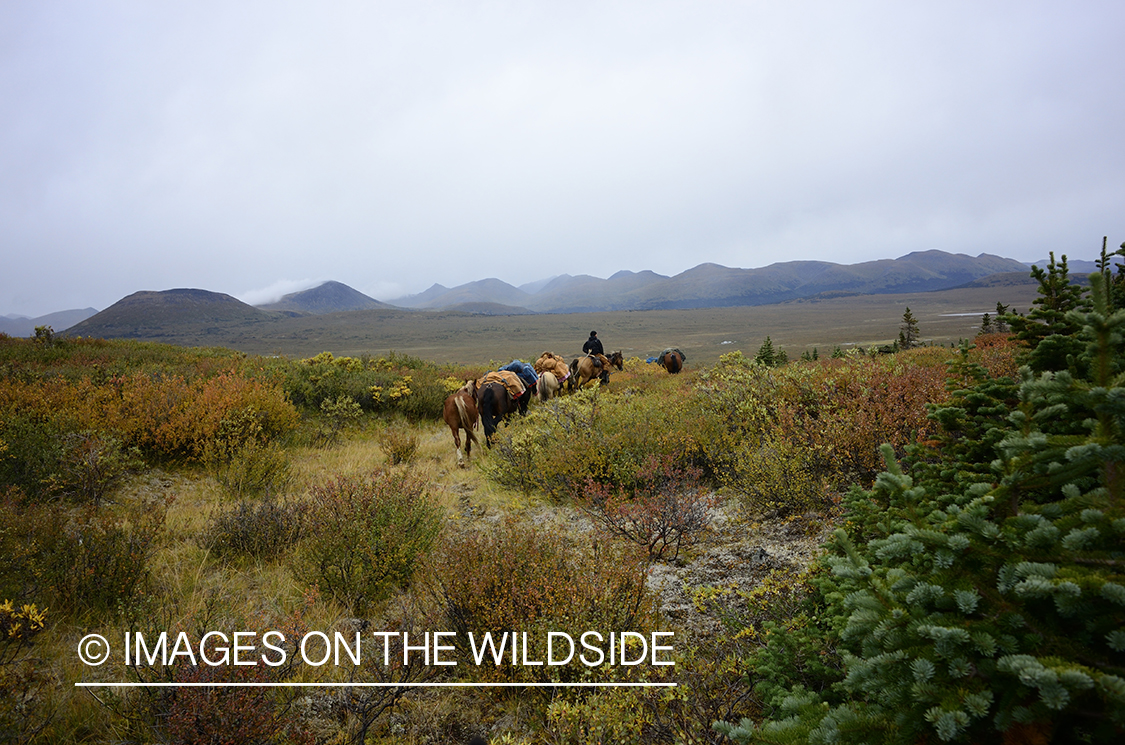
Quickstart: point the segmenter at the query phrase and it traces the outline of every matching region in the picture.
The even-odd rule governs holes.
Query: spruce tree
[[[992,323],[994,332],[999,333],[1007,333],[1009,329],[1008,325],[1004,319],[1008,314],[1009,305],[1005,305],[998,301],[996,305],[996,310],[995,318]]]
[[[769,335],[759,349],[755,357],[755,361],[767,366],[771,367],[775,365],[776,357],[773,345]]]
[[[919,344],[920,334],[917,320],[908,307],[906,307],[900,328],[900,333],[898,339],[898,347],[902,350],[908,350],[913,348]]]
[[[832,573],[819,584],[832,650],[842,656],[846,669],[836,685],[815,692],[799,685],[770,697],[777,713],[766,722],[715,725],[738,742],[865,743],[972,742],[1121,742],[1125,733],[1125,399],[1125,310],[1113,310],[1102,274],[1091,277],[1093,301],[1052,319],[1061,341],[1074,349],[1072,369],[1040,372],[1025,366],[1021,380],[991,379],[963,353],[950,379],[968,382],[932,415],[943,427],[936,443],[914,447],[903,471],[885,446],[887,468],[870,491],[855,489],[848,495],[846,526],[837,530],[823,563]],[[1047,271],[1036,277],[1042,285],[1058,278]],[[1074,297],[1074,292],[1055,286],[1057,297]],[[1043,361],[1031,346],[1028,359]],[[758,656],[769,659],[770,643]]]
[[[1120,256],[1125,256],[1125,243],[1122,243],[1119,249],[1111,254],[1107,254],[1107,237],[1103,237],[1103,243],[1100,257],[1097,262],[1098,271],[1102,274],[1104,282],[1107,288],[1107,301],[1110,307],[1116,310],[1125,307],[1125,264],[1112,264],[1113,257]],[[1113,272],[1115,266],[1117,273]]]
[[[1078,322],[1070,315],[1071,311],[1088,309],[1088,304],[1083,298],[1083,288],[1070,282],[1067,258],[1064,254],[1058,264],[1052,251],[1046,270],[1033,266],[1030,274],[1040,283],[1037,289],[1038,296],[1027,316],[1012,315],[1008,317],[1008,321],[1018,338],[1032,350],[1028,363],[1034,372],[1068,370],[1068,358],[1081,352],[1084,345],[1077,338]]]

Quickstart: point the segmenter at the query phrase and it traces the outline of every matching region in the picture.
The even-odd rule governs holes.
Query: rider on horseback
[[[591,331],[589,337],[582,347],[583,352],[591,356],[604,355],[604,349],[602,343],[597,337],[597,331]]]

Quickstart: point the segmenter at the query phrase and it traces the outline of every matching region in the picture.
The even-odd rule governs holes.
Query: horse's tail
[[[455,403],[459,416],[461,427],[465,430],[467,439],[475,444],[479,444],[474,432],[477,423],[468,411],[467,405],[463,396],[459,395],[455,397]]]
[[[567,380],[568,388],[570,390],[574,390],[577,382],[577,371],[579,362],[579,358],[575,358],[570,363],[568,367],[569,373]]]

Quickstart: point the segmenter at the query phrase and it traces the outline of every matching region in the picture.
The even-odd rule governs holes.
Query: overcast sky
[[[563,273],[605,277],[624,269],[673,275],[704,262],[750,268],[799,258],[851,263],[930,249],[1037,260],[1051,250],[1093,260],[1105,234],[1113,247],[1125,240],[1125,2],[704,2],[532,2],[239,2],[0,1],[0,312],[35,316],[66,308],[104,308],[133,291],[195,286],[259,302],[333,278],[381,300],[492,276],[516,285]]]

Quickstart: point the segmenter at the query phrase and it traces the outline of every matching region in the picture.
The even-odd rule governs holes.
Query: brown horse
[[[599,379],[601,385],[608,385],[609,369],[611,365],[623,371],[623,357],[621,351],[615,351],[608,356],[601,354],[584,356],[574,360],[569,364],[570,376],[568,380],[569,390],[580,388],[595,377]]]
[[[468,380],[463,387],[446,398],[443,407],[443,418],[446,424],[450,427],[455,445],[458,466],[464,468],[471,455],[471,444],[477,441],[474,431],[478,421],[478,411],[476,399],[476,385],[475,380]],[[461,454],[461,446],[459,434],[459,429],[464,429],[466,434],[464,460]]]
[[[658,359],[658,363],[670,374],[676,374],[680,372],[686,357],[679,349],[671,348],[663,351]]]
[[[518,399],[512,396],[508,389],[502,382],[488,382],[477,389],[476,395],[477,401],[477,406],[485,433],[486,441],[486,446],[491,447],[491,442],[501,420],[505,420],[513,413],[517,411],[521,414],[526,414],[532,390],[528,387]]]

